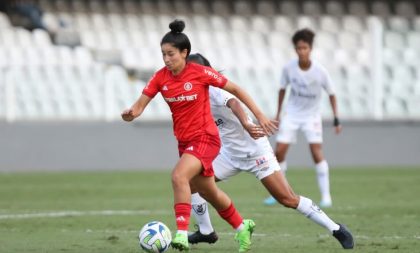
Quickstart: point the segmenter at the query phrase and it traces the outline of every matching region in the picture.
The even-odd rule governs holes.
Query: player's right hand
[[[256,140],[257,139],[265,136],[266,135],[264,131],[261,126],[257,125],[254,124],[249,122],[245,126],[244,124],[244,129],[248,132],[251,137]]]
[[[136,117],[134,113],[132,108],[124,110],[121,114],[123,120],[126,121],[130,122],[131,121],[135,119]]]

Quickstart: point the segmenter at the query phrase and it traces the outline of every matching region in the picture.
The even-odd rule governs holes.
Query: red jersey
[[[144,89],[143,94],[153,98],[159,91],[169,106],[172,113],[174,133],[178,141],[189,141],[200,135],[205,133],[213,135],[218,135],[218,130],[211,114],[208,89],[210,85],[221,88],[223,88],[227,82],[226,78],[212,68],[193,63],[187,63],[181,73],[175,76],[165,67],[156,72]]]

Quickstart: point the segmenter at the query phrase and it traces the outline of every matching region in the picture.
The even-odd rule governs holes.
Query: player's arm
[[[124,121],[131,121],[140,116],[146,107],[152,99],[146,95],[142,94],[137,100],[130,108],[123,111],[121,115]]]
[[[334,94],[330,94],[332,95],[329,95],[330,104],[331,106],[334,118],[333,126],[334,124],[336,134],[338,134],[341,132],[342,128],[342,127],[339,120],[337,106],[337,102],[336,97]]]
[[[264,136],[265,135],[263,129],[259,126],[256,125],[249,121],[248,115],[247,114],[243,108],[240,102],[235,98],[231,98],[227,101],[226,106],[230,108],[234,114],[239,120],[244,128],[250,135],[252,138],[257,139]]]
[[[280,114],[282,109],[282,105],[285,97],[286,91],[286,89],[285,88],[282,88],[279,90],[278,103],[277,111],[275,119],[277,121],[281,120],[280,119]]]
[[[276,124],[268,119],[261,111],[250,96],[248,95],[246,91],[241,88],[237,85],[230,81],[227,81],[227,82],[223,88],[225,90],[237,97],[237,98],[247,106],[257,119],[266,134],[274,134],[274,133],[277,129],[277,128]]]

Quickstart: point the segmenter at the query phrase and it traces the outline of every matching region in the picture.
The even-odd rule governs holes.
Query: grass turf
[[[153,220],[161,220],[175,231],[169,172],[60,172],[56,173],[0,173],[0,252],[73,252],[77,253],[142,252],[138,246],[137,234],[143,224]],[[420,168],[344,168],[331,171],[331,184],[334,206],[325,210],[330,217],[339,222],[347,224],[354,234],[356,241],[355,252],[419,252],[420,236],[420,199],[417,195],[420,191]],[[341,250],[337,241],[324,230],[296,212],[280,206],[266,207],[262,205],[262,201],[267,195],[266,191],[252,175],[242,174],[227,182],[218,184],[233,198],[236,206],[244,217],[254,219],[257,225],[251,252],[337,252]],[[212,219],[220,239],[215,245],[193,245],[191,252],[237,252],[237,246],[233,239],[233,230],[211,210]],[[296,192],[318,201],[319,197],[314,171],[308,169],[302,170],[290,169],[287,177]],[[172,248],[167,252],[176,252]]]

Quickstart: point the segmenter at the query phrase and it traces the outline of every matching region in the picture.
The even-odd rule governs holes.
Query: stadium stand
[[[0,77],[0,119],[15,120],[115,120],[119,118],[119,112],[134,101],[152,73],[163,66],[159,46],[160,39],[168,30],[168,24],[175,18],[181,18],[187,22],[186,34],[191,38],[194,52],[200,52],[208,57],[216,68],[248,90],[268,114],[275,114],[278,85],[281,67],[295,55],[289,39],[296,29],[309,27],[317,33],[314,57],[328,68],[337,87],[339,109],[344,119],[420,119],[420,27],[419,4],[414,1],[363,1],[359,0],[343,1],[279,1],[263,0],[259,1],[239,0],[232,1],[176,0],[103,0],[38,0],[38,4],[43,11],[43,22],[47,30],[38,29],[28,30],[14,24],[9,15],[0,12]],[[382,73],[380,105],[383,111],[383,115],[375,115],[372,104],[377,85],[372,85],[375,81],[372,47],[382,48],[382,64],[378,67]],[[170,119],[170,111],[159,103],[152,103],[145,116],[150,120]],[[382,23],[383,35],[375,44],[374,32],[369,20],[374,16]],[[323,115],[328,118],[331,112],[326,108]],[[329,107],[326,99],[323,107]]]

